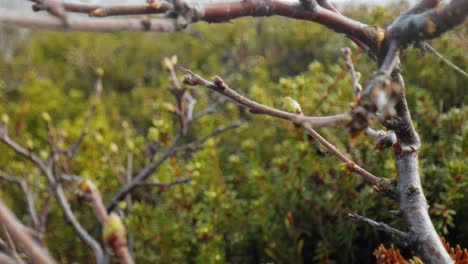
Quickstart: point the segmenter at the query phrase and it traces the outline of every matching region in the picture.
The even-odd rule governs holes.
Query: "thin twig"
[[[437,57],[450,67],[461,74],[465,77],[468,77],[468,73],[447,59],[430,45],[426,43],[424,43],[424,48]]]
[[[206,108],[198,112],[193,115],[193,119],[194,121],[197,120],[206,115],[209,114],[213,113],[220,104],[222,104],[227,101],[227,98],[225,97],[219,97],[219,98],[210,103]]]
[[[242,120],[238,121],[234,122],[229,125],[222,127],[217,128],[208,135],[202,138],[198,139],[186,144],[179,146],[174,149],[177,153],[177,151],[188,150],[194,151],[198,149],[205,142],[209,139],[217,136],[228,130],[239,127],[240,126],[246,122]]]
[[[13,150],[19,155],[31,161],[42,173],[47,179],[49,184],[53,189],[54,196],[56,197],[67,221],[71,224],[74,230],[81,239],[89,246],[90,246],[95,254],[97,264],[104,264],[104,257],[102,249],[98,242],[84,229],[76,218],[71,209],[60,183],[56,181],[56,178],[49,162],[49,165],[33,152],[21,146],[10,138],[7,133],[7,127],[4,125],[0,125],[0,141],[1,141]]]
[[[343,49],[343,54],[345,59],[346,65],[347,68],[351,78],[355,101],[359,103],[360,96],[361,98],[362,87],[359,82],[360,77],[360,73],[356,72],[351,58],[351,52],[350,48],[347,48]]]
[[[15,183],[19,185],[25,195],[25,197],[29,213],[31,217],[33,224],[36,229],[38,229],[40,225],[39,219],[35,208],[34,202],[35,200],[32,193],[29,188],[25,180],[17,177],[11,176],[5,173],[4,171],[0,170],[0,178],[7,180],[7,181]]]
[[[157,187],[163,189],[167,189],[172,187],[176,185],[182,184],[190,182],[193,178],[191,177],[177,177],[176,179],[170,182],[165,183],[155,182],[142,182],[137,185],[138,188],[145,188],[149,187],[150,188]]]
[[[19,256],[18,251],[16,247],[15,243],[12,238],[10,234],[3,223],[0,223],[3,233],[5,234],[6,240],[5,246],[6,246],[9,252],[13,255],[16,260],[21,261],[22,261],[21,257]]]
[[[382,222],[377,222],[371,219],[352,213],[348,213],[348,216],[360,222],[364,222],[370,225],[371,226],[376,228],[390,235],[398,238],[403,242],[408,242],[409,236],[408,234],[402,231],[392,227]]]
[[[117,206],[118,202],[122,200],[130,193],[135,189],[151,175],[166,159],[180,151],[189,150],[195,150],[199,148],[205,141],[211,138],[215,137],[224,132],[229,130],[240,126],[243,122],[236,122],[228,126],[216,129],[211,133],[209,135],[180,146],[176,146],[183,134],[180,131],[176,134],[167,148],[159,155],[158,159],[153,160],[137,173],[137,175],[133,177],[131,182],[121,187],[117,193],[112,199],[106,210],[111,211]]]
[[[316,140],[321,144],[331,153],[346,164],[350,170],[360,175],[367,181],[378,188],[386,188],[385,180],[372,174],[355,163],[343,153],[336,148],[335,146],[325,139],[317,132],[311,127],[307,126],[303,126],[306,131]]]

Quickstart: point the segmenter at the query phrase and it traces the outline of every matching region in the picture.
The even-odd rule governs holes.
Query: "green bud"
[[[103,68],[100,67],[96,69],[96,74],[100,77],[102,77],[104,75],[104,71]]]
[[[52,120],[50,115],[46,112],[42,112],[41,115],[42,119],[47,123],[50,123],[51,121]]]
[[[295,100],[290,97],[285,97],[283,100],[285,110],[289,112],[293,112],[297,114],[302,114],[302,110],[300,104]]]
[[[160,134],[158,129],[154,127],[150,127],[148,133],[148,139],[153,140],[151,141],[156,141],[160,138],[159,137]]]
[[[119,150],[118,146],[113,142],[110,144],[110,149],[112,153],[117,153]]]
[[[111,213],[108,218],[104,224],[103,233],[103,237],[106,242],[110,245],[114,244],[118,239],[125,239],[125,234],[126,232],[125,227],[122,222],[122,221],[118,215],[114,213]]]
[[[1,120],[3,124],[8,125],[10,120],[9,116],[8,115],[4,113],[4,114],[1,115]]]

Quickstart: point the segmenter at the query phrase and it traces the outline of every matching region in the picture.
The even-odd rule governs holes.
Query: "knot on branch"
[[[300,2],[302,6],[305,10],[313,11],[317,6],[318,5],[316,1],[314,0],[300,0]]]
[[[403,97],[403,88],[398,83],[391,81],[390,77],[382,73],[378,73],[372,77],[366,86],[366,90],[362,94],[359,104],[351,111],[352,119],[348,126],[352,134],[360,133],[361,132],[368,127],[369,123],[368,119],[369,115],[379,113],[381,118],[384,120],[391,119],[396,115],[395,106]]]
[[[383,136],[378,139],[375,144],[375,149],[378,150],[382,150],[386,148],[388,148],[395,144],[397,139],[395,133],[391,132],[393,133],[383,135]]]
[[[347,125],[350,133],[353,137],[359,134],[365,130],[369,125],[368,114],[368,110],[361,106],[358,106],[353,109],[352,108],[351,115],[352,119],[351,120]]]
[[[386,30],[375,25],[371,25],[364,28],[363,30],[368,39],[372,41],[372,45],[371,50],[377,51],[375,52],[378,53],[384,46],[386,35]]]
[[[418,187],[411,184],[410,184],[405,191],[406,195],[408,196],[412,196],[417,195],[421,193],[420,189]]]
[[[265,16],[268,16],[272,14],[271,5],[271,0],[245,0],[242,2],[252,4],[253,8],[255,9],[254,13],[259,14],[261,14]]]
[[[396,179],[393,179],[381,178],[379,184],[373,186],[375,191],[376,191],[380,194],[393,200],[397,200],[397,183],[398,183]]]
[[[152,23],[150,17],[145,17],[145,18],[141,20],[141,24],[144,29],[145,30],[149,30],[151,29]]]
[[[224,81],[223,81],[221,77],[217,76],[216,76],[214,77],[213,78],[213,83],[218,89],[222,90],[226,90],[228,88]]]
[[[190,24],[198,20],[201,16],[201,10],[195,6],[192,5],[183,0],[174,0],[174,7],[172,11],[167,14],[171,17],[177,18],[176,19],[176,26],[177,30],[181,30],[184,29]]]

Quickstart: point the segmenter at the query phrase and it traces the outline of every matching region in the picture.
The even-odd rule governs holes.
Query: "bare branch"
[[[345,154],[338,150],[335,146],[325,139],[318,133],[312,128],[304,124],[303,128],[316,140],[321,144],[329,151],[340,160],[345,163],[350,170],[360,175],[367,181],[376,187],[376,191],[387,191],[391,192],[391,188],[390,183],[385,180],[374,175],[356,164],[349,158]]]
[[[134,262],[128,250],[126,237],[125,232],[125,228],[121,226],[120,230],[109,230],[114,234],[107,234],[105,230],[116,227],[110,225],[111,218],[107,212],[104,205],[99,191],[97,187],[90,180],[86,179],[80,183],[79,191],[78,194],[82,197],[86,198],[91,204],[93,208],[95,214],[100,223],[103,227],[104,233],[104,237],[106,241],[111,247],[114,253],[119,257],[120,263],[125,264],[133,264]]]
[[[228,130],[239,127],[240,126],[245,123],[244,121],[240,120],[239,121],[231,123],[230,125],[222,127],[216,128],[213,132],[208,135],[204,137],[191,142],[175,148],[175,151],[189,150],[194,151],[198,149],[205,142],[209,139],[217,136]]]
[[[177,133],[173,139],[170,144],[159,156],[157,160],[154,160],[147,164],[144,168],[139,171],[135,177],[133,177],[131,182],[123,186],[113,198],[107,208],[108,211],[112,211],[117,205],[119,201],[123,200],[128,194],[138,187],[142,183],[169,157],[175,154],[180,151],[189,150],[195,150],[199,148],[205,141],[233,128],[240,126],[244,122],[237,122],[225,127],[216,129],[211,133],[209,135],[186,144],[179,146],[176,145],[181,137],[181,132]]]
[[[166,159],[175,153],[176,144],[177,144],[181,137],[181,133],[179,131],[174,137],[168,147],[159,155],[158,159],[154,160],[147,164],[144,168],[139,171],[135,177],[133,177],[131,182],[121,187],[121,188],[113,198],[107,208],[108,211],[111,211],[117,206],[118,202],[125,198],[127,194],[134,190],[138,185],[140,183],[147,179]]]
[[[234,102],[249,108],[250,112],[256,114],[264,114],[290,121],[296,124],[307,125],[317,128],[335,125],[345,125],[350,119],[349,114],[334,115],[336,116],[317,117],[305,116],[298,114],[283,111],[260,104],[243,96],[227,86],[220,77],[216,76],[213,78],[213,82],[208,81],[188,70],[183,70],[187,73],[184,78],[184,83],[190,85],[200,85],[219,93],[225,96]]]
[[[389,183],[382,179],[370,173],[357,165],[350,159],[329,142],[319,135],[312,127],[319,127],[326,126],[340,122],[348,122],[345,119],[338,120],[347,116],[345,115],[341,116],[323,117],[308,117],[302,116],[302,113],[295,114],[274,109],[255,102],[241,95],[227,86],[220,77],[215,76],[213,82],[208,81],[188,70],[184,70],[187,74],[184,79],[184,83],[191,85],[200,85],[217,92],[227,97],[236,103],[248,107],[252,112],[265,114],[287,120],[300,125],[315,139],[330,151],[334,155],[339,159],[347,164],[350,170],[362,176],[367,181],[376,186],[377,190],[381,191],[385,190],[391,192]]]
[[[360,222],[364,222],[368,224],[373,227],[385,232],[386,233],[391,235],[392,236],[399,238],[402,242],[407,243],[410,236],[406,233],[390,226],[382,222],[377,222],[371,219],[352,213],[348,213],[348,216]]]
[[[166,183],[162,183],[156,182],[158,183],[152,182],[142,182],[137,185],[137,188],[150,188],[157,187],[161,189],[167,189],[172,187],[176,185],[187,183],[191,181],[192,181],[193,178],[191,177],[177,177],[176,179],[170,182]]]
[[[37,166],[41,168],[45,168],[45,162],[31,150],[29,150],[25,148],[18,144],[8,136],[7,126],[5,125],[1,125],[0,123],[0,141],[7,145],[9,147],[13,150],[19,155],[27,159]]]
[[[73,212],[70,207],[62,188],[60,184],[56,184],[54,192],[57,199],[66,219],[71,225],[75,231],[78,236],[92,249],[95,255],[96,261],[99,264],[104,264],[104,256],[103,251],[101,247],[97,241],[84,229],[76,218]]]
[[[88,132],[88,128],[90,121],[96,110],[97,106],[97,101],[100,97],[102,92],[102,73],[103,75],[102,69],[98,69],[98,77],[95,84],[95,91],[93,100],[90,105],[80,130],[80,134],[77,139],[69,148],[65,150],[57,151],[58,154],[62,153],[66,154],[69,158],[73,158]]]
[[[429,51],[429,52],[433,54],[441,60],[450,67],[461,74],[465,77],[468,77],[468,73],[447,59],[430,45],[426,43],[424,43],[424,49]]]
[[[154,9],[142,7],[134,7],[125,9],[110,6],[106,9],[104,5],[97,9],[91,9],[98,6],[86,7],[81,5],[64,4],[63,8],[68,11],[85,12],[90,12],[94,15],[107,15],[115,10],[115,14],[139,14],[147,14],[152,12],[159,13],[166,11],[171,11],[184,19],[174,19],[172,13],[168,12],[168,18],[150,19],[112,19],[98,20],[93,18],[73,17],[69,16],[65,25],[61,20],[50,17],[25,16],[20,13],[8,11],[0,11],[0,23],[28,27],[34,27],[52,29],[69,29],[93,31],[147,30],[165,32],[177,31],[186,25],[197,21],[216,22],[226,22],[232,19],[248,16],[259,17],[265,16],[278,15],[297,19],[313,21],[326,26],[333,30],[347,35],[369,47],[376,47],[380,29],[356,21],[317,5],[312,9],[304,9],[302,5],[292,4],[274,0],[246,0],[248,1],[201,4],[191,6],[185,5],[184,11],[166,6]]]
[[[19,242],[31,258],[38,264],[51,264],[56,262],[49,254],[45,249],[39,246],[29,234],[28,229],[24,226],[21,223],[14,215],[6,205],[0,199],[0,221],[6,228],[16,241]]]
[[[29,213],[31,217],[33,224],[36,229],[38,229],[40,225],[38,216],[35,208],[34,201],[35,200],[25,180],[17,177],[11,176],[5,173],[4,171],[0,170],[0,178],[17,184],[21,187],[22,190],[25,195],[27,205]]]
[[[464,22],[468,14],[468,1],[464,0],[452,0],[448,5],[442,8],[432,9],[433,6],[426,3],[435,3],[439,1],[424,1],[414,9],[416,13],[412,12],[402,14],[399,18],[396,19],[388,29],[388,38],[397,41],[399,46],[403,46],[409,43],[416,41],[435,38],[449,30]]]
[[[209,114],[213,113],[217,107],[227,101],[227,98],[225,97],[219,97],[219,98],[210,103],[206,108],[198,112],[193,115],[193,119],[194,121],[197,120],[206,115]]]
[[[0,252],[0,263],[7,264],[22,264],[25,262],[21,262],[17,260],[12,259],[11,257],[7,255]]]
[[[77,234],[88,246],[90,246],[95,254],[97,264],[102,264],[104,255],[103,254],[102,249],[97,241],[83,228],[74,215],[72,211],[61,186],[56,180],[56,178],[50,164],[46,165],[46,163],[31,151],[21,146],[11,139],[7,134],[7,129],[5,125],[0,125],[0,140],[17,153],[31,161],[46,177],[50,186],[54,188],[54,194],[57,199],[66,219],[70,223]]]
[[[145,5],[106,5],[106,6],[81,3],[63,3],[63,8],[69,12],[86,13],[92,16],[103,17],[107,16],[126,15],[154,14],[164,13],[172,9],[172,5],[171,5],[165,1],[156,1],[158,2],[149,3]],[[44,6],[40,4],[33,5],[33,10],[36,11],[45,10]]]
[[[20,256],[16,247],[15,243],[12,238],[5,226],[1,223],[0,223],[2,230],[5,235],[6,239],[6,242],[4,242],[4,246],[5,246],[7,252],[11,254],[10,255],[14,257],[15,260],[21,263],[25,263],[24,262]]]
[[[64,25],[61,20],[51,17],[46,17],[33,15],[29,16],[24,16],[24,13],[12,11],[0,10],[0,23],[16,26],[48,29],[57,30],[63,30],[68,29],[72,30],[89,31],[109,32],[122,31],[148,31],[169,32],[173,32],[177,30],[175,19],[166,18],[156,19],[117,19],[111,18],[103,20],[98,18],[70,17],[67,20],[67,25]]]
[[[345,48],[344,50],[343,48],[343,53],[348,71],[350,75],[352,81],[352,85],[355,99],[356,102],[359,102],[360,96],[361,98],[362,87],[359,82],[360,76],[359,72],[356,72],[353,63],[351,59],[351,51],[349,48]]]

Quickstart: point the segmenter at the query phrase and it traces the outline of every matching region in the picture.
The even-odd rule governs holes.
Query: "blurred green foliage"
[[[87,177],[97,184],[106,203],[116,193],[128,168],[127,159],[131,156],[135,172],[150,160],[145,143],[159,139],[164,148],[177,128],[177,122],[169,110],[175,102],[168,91],[169,79],[161,64],[162,57],[178,55],[179,64],[204,76],[219,75],[234,89],[260,102],[280,108],[283,97],[290,96],[300,103],[306,115],[327,115],[346,111],[353,98],[341,51],[350,41],[314,23],[276,18],[253,19],[247,18],[220,25],[197,24],[184,32],[167,35],[144,33],[103,34],[2,30],[5,42],[0,60],[0,114],[5,113],[10,117],[9,132],[11,137],[46,157],[48,148],[46,129],[40,113],[47,112],[52,118],[52,132],[60,146],[65,147],[76,141],[90,103],[97,102],[97,110],[91,121],[87,136],[74,159],[64,161],[62,170]],[[179,155],[166,161],[151,177],[152,181],[168,182],[179,176],[192,176],[194,181],[168,189],[139,190],[134,193],[134,206],[126,213],[125,222],[133,238],[134,255],[138,263],[371,263],[372,252],[380,242],[391,243],[391,238],[347,217],[347,212],[354,212],[404,228],[404,223],[389,214],[388,210],[397,209],[397,203],[380,197],[358,177],[349,173],[340,163],[300,130],[288,123],[263,116],[251,115],[231,103],[226,103],[213,114],[202,118],[199,124],[191,128],[187,137],[191,139],[209,134],[215,128],[242,117],[250,119],[248,125],[211,140],[198,152]],[[414,121],[423,143],[420,158],[423,185],[430,205],[430,212],[437,230],[452,243],[468,244],[468,207],[467,150],[468,136],[466,96],[467,80],[433,56],[411,49],[403,54],[402,63],[407,85],[407,95]],[[92,252],[82,244],[64,220],[56,202],[52,199],[45,240],[56,258],[62,263],[91,263]],[[340,128],[319,131],[342,150],[347,150],[357,163],[380,176],[391,178],[396,176],[391,151],[373,151],[373,141],[363,136],[352,141]],[[49,194],[49,189],[43,176],[30,164],[0,144],[0,168],[13,175],[25,178],[35,193],[38,209]],[[466,26],[430,43],[449,59],[466,69],[468,60],[466,50]],[[87,230],[99,238],[100,229],[90,207],[76,198],[73,185],[66,190],[72,207]],[[0,193],[25,223],[30,223],[21,189],[0,180]],[[350,12],[350,16],[370,23],[387,24],[397,11],[362,6]],[[366,80],[376,68],[374,64],[353,46],[355,65]],[[201,88],[190,88],[197,100],[196,111],[202,110],[216,95]],[[104,68],[103,93],[98,102],[92,95],[98,67]]]

